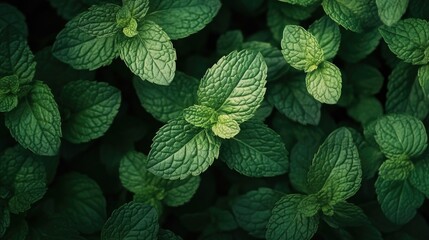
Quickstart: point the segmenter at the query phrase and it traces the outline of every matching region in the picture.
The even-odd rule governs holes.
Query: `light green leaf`
[[[305,125],[307,124],[316,125],[319,123],[321,115],[321,104],[310,95],[307,90],[305,85],[305,81],[301,78],[294,79],[290,79],[286,82],[280,83],[275,85],[268,89],[268,101],[277,108],[276,109],[289,118],[300,123]]]
[[[283,37],[281,41],[281,46],[283,55],[287,63],[289,63],[293,67],[299,70],[307,72],[311,72],[318,68],[319,64],[323,62],[324,58],[324,53],[317,40],[313,35],[300,26],[294,25],[286,25],[283,32]]]
[[[254,177],[268,177],[280,175],[286,173],[289,167],[288,160],[288,153],[279,135],[265,125],[259,122],[249,121],[241,125],[242,129],[238,135],[231,139],[224,141],[223,140],[220,158],[225,161],[230,168],[235,170],[244,175]]]
[[[414,170],[414,166],[412,162],[410,160],[396,159],[387,159],[387,160],[383,162],[379,169],[379,177],[380,177],[386,180],[406,180]]]
[[[379,29],[380,33],[385,41],[388,45],[389,49],[399,58],[405,62],[417,65],[422,64],[427,64],[429,61],[429,54],[427,50],[429,47],[429,24],[426,20],[420,19],[413,19],[411,18],[409,19],[402,20],[390,27],[386,26],[381,26]]]
[[[409,0],[376,0],[376,4],[378,9],[378,14],[383,23],[389,26],[391,26],[400,20],[402,16],[405,12],[407,8]]]
[[[9,28],[14,32],[18,33],[25,38],[27,37],[28,33],[25,16],[15,7],[9,4],[5,3],[1,3],[0,6],[0,32],[1,32],[7,28]]]
[[[191,175],[198,175],[203,172],[213,163],[214,159],[218,157],[220,145],[219,139],[211,134],[208,130],[195,127],[184,120],[178,119],[169,122],[158,131],[152,143],[148,158],[148,170],[157,176],[168,179],[183,179]]]
[[[316,39],[323,51],[325,60],[334,58],[336,55],[340,45],[341,37],[339,26],[327,16],[325,16],[314,22],[308,30]]]
[[[404,224],[408,222],[414,217],[416,213],[416,209],[420,207],[423,203],[424,199],[424,195],[412,186],[407,180],[403,181],[393,181],[385,180],[382,178],[378,178],[375,185],[378,201],[381,205],[381,208],[386,217],[392,222],[400,225]]]
[[[45,155],[49,156],[56,155],[60,146],[61,128],[61,120],[57,105],[51,92],[48,86],[36,80],[27,96],[21,99],[19,104],[16,108],[5,115],[5,124],[11,132],[11,134],[23,147],[28,149],[39,155]]]
[[[417,77],[419,83],[422,88],[422,89],[426,96],[429,96],[429,65],[422,65],[424,66],[420,66],[418,70]]]
[[[380,147],[381,151],[388,157],[392,159],[401,159],[413,157],[420,155],[427,147],[427,136],[425,127],[421,121],[409,115],[404,115],[396,114],[394,115],[387,115],[377,121],[375,128],[375,134],[374,138]]]
[[[247,50],[243,50],[239,52],[235,51],[220,59],[213,67],[208,70],[202,79],[198,91],[198,103],[215,109],[218,113],[228,115],[239,124],[248,120],[252,117],[262,101],[264,97],[267,72],[267,67],[261,54]]]
[[[186,37],[201,30],[214,18],[221,6],[220,0],[189,0],[185,1],[167,0],[150,0],[150,10],[145,19],[157,23],[167,34],[172,39],[178,39]]]
[[[92,70],[108,65],[120,54],[116,45],[116,36],[100,37],[94,36],[84,32],[79,26],[79,17],[74,18],[66,24],[65,28],[58,34],[52,48],[52,52],[55,57],[61,61],[70,65],[76,69],[85,69]]]
[[[73,143],[80,143],[87,142],[100,137],[104,135],[111,125],[119,109],[121,101],[121,95],[118,89],[103,82],[89,81],[78,80],[71,82],[64,86],[62,93],[60,97],[61,101],[61,109],[63,112],[63,123],[62,127],[64,138]]]
[[[270,217],[271,217],[271,211],[274,207],[276,202],[281,198],[283,194],[268,188],[260,188],[256,190],[251,191],[235,199],[232,204],[232,210],[239,226],[251,235],[260,238],[264,238],[266,231],[266,227]]]
[[[285,239],[296,240],[307,240],[311,239],[316,232],[318,228],[319,220],[318,216],[306,217],[299,211],[298,206],[305,196],[297,194],[290,194],[292,195],[287,195],[280,199],[275,205],[272,211],[272,216],[271,216],[267,225],[267,229],[266,236],[267,240],[281,240]]]
[[[312,163],[307,174],[307,179],[309,190],[313,193],[317,193],[327,197],[326,202],[321,204],[328,204],[332,206],[353,196],[359,190],[362,174],[359,156],[350,131],[345,128],[339,128],[330,134],[319,148],[313,159]]]
[[[425,198],[429,198],[429,180],[428,176],[429,172],[429,161],[425,159],[426,160],[422,160],[415,164],[415,167],[413,172],[412,170],[409,180],[410,184],[417,189],[427,197]]]
[[[366,30],[370,29],[376,26],[380,23],[377,13],[377,8],[374,0],[350,0],[346,1],[342,0],[323,0],[322,5],[325,12],[330,18],[346,29],[356,32],[362,32]]]
[[[151,239],[155,239],[158,234],[159,227],[158,224],[158,216],[155,209],[141,203],[129,202],[114,210],[112,214],[104,225],[101,234],[101,240],[112,240],[125,239],[130,240]]]
[[[237,135],[240,131],[240,127],[238,123],[228,115],[219,115],[217,119],[217,121],[211,128],[214,134],[219,137],[225,139],[230,139]]]
[[[176,58],[176,53],[170,40],[162,28],[153,22],[145,20],[139,27],[137,35],[132,38],[122,40],[120,44],[120,56],[132,72],[144,80],[161,85],[169,85],[173,79],[176,66],[175,62]]]
[[[218,121],[218,116],[217,112],[213,109],[212,108],[200,105],[194,105],[184,109],[183,114],[185,120],[189,123],[197,127],[208,128],[209,128]]]
[[[320,1],[318,0],[279,0],[279,1],[288,3],[293,4],[295,4],[303,6],[308,6],[316,3]]]
[[[341,32],[341,42],[339,50],[338,55],[341,59],[347,62],[355,63],[361,61],[376,49],[380,41],[381,36],[377,28],[370,30],[361,33],[357,33],[350,31],[345,30]],[[349,44],[352,42],[354,44]]]
[[[116,35],[119,29],[116,23],[116,14],[120,8],[118,5],[112,4],[104,4],[102,5],[96,5],[91,7],[86,11],[79,15],[75,21],[77,21],[77,27],[86,34],[93,36],[100,37],[110,37]]]
[[[320,64],[318,68],[311,72],[307,73],[306,80],[307,91],[317,100],[322,103],[331,104],[337,103],[341,95],[342,83],[342,78],[340,70],[333,64],[326,61]]]
[[[388,113],[403,113],[411,115],[421,119],[425,118],[429,111],[429,102],[416,78],[417,78],[417,67],[401,62],[393,70],[389,77],[389,81],[387,87],[386,111]]]
[[[167,122],[180,116],[185,108],[191,106],[197,102],[197,98],[198,80],[181,72],[176,71],[173,82],[168,86],[157,85],[135,78],[133,82],[138,97],[144,109],[154,116],[158,121]]]
[[[84,175],[76,173],[69,173],[58,179],[56,184],[53,189],[55,211],[63,218],[67,220],[71,225],[80,232],[88,234],[98,232],[101,228],[106,220],[106,201],[102,191],[96,182],[90,178]]]
[[[315,194],[311,194],[306,196],[305,196],[299,204],[298,207],[298,211],[302,214],[307,217],[312,217],[316,215],[319,211],[321,208],[320,204],[319,203],[319,197]]]

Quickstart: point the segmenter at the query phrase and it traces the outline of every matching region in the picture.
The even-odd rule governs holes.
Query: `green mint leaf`
[[[151,21],[144,20],[138,29],[138,34],[131,38],[125,39],[120,42],[120,56],[132,72],[144,80],[162,85],[169,85],[173,79],[176,66],[175,62],[176,58],[176,53],[170,40],[170,39],[160,26]]]
[[[29,92],[28,95],[21,99],[17,107],[5,115],[5,124],[10,131],[11,135],[24,147],[39,155],[45,155],[49,156],[56,155],[60,146],[61,128],[61,119],[57,104],[48,86],[38,81],[36,81]]]
[[[149,9],[149,0],[124,0],[122,2],[123,4],[123,8],[126,8],[130,13],[131,17],[137,20],[140,20],[144,18],[142,17],[145,17]]]
[[[310,193],[307,184],[307,173],[311,165],[314,156],[317,151],[320,144],[319,140],[312,138],[306,138],[308,139],[301,140],[297,143],[294,146],[291,150],[290,157],[290,163],[289,178],[292,186],[297,190],[304,193]]]
[[[318,68],[311,72],[307,73],[306,79],[305,79],[308,92],[317,100],[322,103],[331,104],[337,103],[341,95],[342,85],[342,78],[341,73],[337,66],[329,62],[325,61],[318,66]]]
[[[299,204],[298,207],[298,211],[306,217],[312,217],[316,215],[321,208],[321,207],[319,204],[319,199],[317,195],[315,194],[312,194],[305,196]]]
[[[220,115],[217,117],[217,121],[211,128],[214,134],[219,137],[224,139],[228,139],[232,138],[237,135],[240,131],[240,127],[238,123],[228,115]]]
[[[264,238],[266,231],[266,227],[270,217],[271,217],[271,211],[274,207],[276,202],[281,198],[283,194],[268,188],[261,188],[249,192],[235,199],[232,204],[232,210],[237,222],[239,226],[251,235],[258,238]]]
[[[10,224],[10,214],[7,208],[2,206],[0,206],[0,237],[3,237]]]
[[[417,76],[417,67],[412,66],[408,64],[401,62],[394,68],[392,72],[389,76],[389,81],[387,87],[388,91],[387,92],[386,106],[385,107],[387,113],[403,113],[411,115],[416,117],[420,119],[424,119],[429,111],[429,107],[427,98],[424,93],[418,81],[416,80]]]
[[[118,89],[102,82],[88,81],[79,80],[71,82],[64,86],[62,93],[60,97],[61,101],[61,110],[64,111],[63,116],[63,122],[62,129],[64,138],[73,143],[83,143],[100,137],[104,135],[111,125],[119,109],[121,101],[121,95]]]
[[[426,160],[422,160],[415,164],[415,167],[413,172],[412,170],[409,180],[410,184],[417,189],[427,197],[428,199],[429,195],[429,178],[427,177],[429,173],[429,162]]]
[[[361,208],[351,203],[345,202],[338,202],[334,207],[334,215],[329,217],[330,216],[324,216],[324,220],[328,222],[329,225],[335,228],[344,227],[356,227],[370,224],[370,221]]]
[[[288,170],[288,153],[279,135],[265,125],[259,122],[249,121],[241,125],[241,130],[239,134],[229,140],[223,141],[220,156],[221,159],[225,161],[230,168],[235,170],[244,175],[254,177],[267,177],[280,175],[286,173]]]
[[[383,115],[383,107],[379,100],[377,98],[373,97],[363,97],[356,100],[358,101],[353,104],[347,110],[348,115],[357,121],[362,123],[364,124],[376,119],[377,118]]]
[[[102,191],[96,182],[90,178],[84,175],[76,173],[70,173],[61,177],[57,182],[53,189],[53,194],[55,210],[61,217],[65,219],[76,229],[80,232],[87,234],[93,233],[99,231],[102,227],[107,218],[106,209],[106,201]]]
[[[283,37],[281,43],[282,53],[287,63],[288,63],[293,67],[299,70],[307,72],[311,72],[318,68],[319,64],[323,62],[324,58],[324,53],[317,40],[313,35],[300,26],[294,25],[286,25],[283,32]]]
[[[320,1],[318,0],[279,0],[279,1],[288,3],[293,4],[304,6],[309,6],[314,4]]]
[[[268,101],[280,112],[292,120],[293,120],[305,125],[309,124],[314,125],[318,125],[321,117],[321,106],[320,102],[314,99],[308,92],[305,85],[305,81],[301,77],[289,79],[287,82],[279,83],[275,85],[268,89]]]
[[[376,68],[370,65],[364,64],[355,64],[348,66],[345,70],[345,74],[347,79],[353,86],[353,90],[356,95],[360,95],[369,96],[377,94],[381,89],[383,85],[384,78],[382,73]]]
[[[403,181],[393,181],[385,180],[379,177],[375,183],[375,187],[378,201],[384,214],[393,223],[402,225],[410,221],[414,217],[416,213],[416,209],[420,207],[423,203],[424,199],[424,195],[412,186],[407,180]]]
[[[379,177],[380,177],[386,180],[406,180],[414,170],[414,166],[412,162],[410,160],[396,159],[387,159],[387,160],[383,162],[379,169]]]
[[[390,27],[386,26],[381,26],[379,29],[380,33],[385,41],[388,45],[389,49],[399,58],[405,62],[417,65],[418,64],[427,64],[429,61],[429,53],[427,50],[429,47],[429,24],[426,20],[420,19],[415,19],[411,18],[409,19],[402,20]]]
[[[338,55],[341,59],[347,62],[355,63],[361,61],[376,49],[380,42],[381,36],[377,28],[370,30],[361,33],[357,33],[350,31],[345,30],[341,32],[341,41],[339,50]],[[353,42],[353,44],[349,43]]]
[[[159,227],[158,224],[158,216],[155,209],[141,203],[129,202],[114,210],[112,214],[104,225],[101,234],[101,239],[106,240],[129,239],[129,240],[148,239],[155,239],[158,234]]]
[[[291,194],[285,196],[278,201],[275,205],[272,211],[272,216],[271,216],[267,225],[267,229],[266,236],[267,240],[279,240],[283,239],[298,240],[307,240],[311,239],[318,229],[319,219],[317,215],[312,217],[306,217],[299,211],[298,207],[305,197],[304,195],[295,194]]]
[[[381,151],[388,157],[392,159],[401,159],[413,157],[420,155],[427,147],[427,136],[425,127],[421,121],[409,115],[404,115],[396,114],[394,115],[387,115],[377,121],[375,128],[375,134],[374,138],[380,147]]]
[[[426,96],[429,96],[429,65],[422,65],[424,66],[420,66],[418,70],[417,77],[419,83],[422,88],[422,89]]]
[[[34,57],[30,49],[27,44],[26,40],[21,36],[15,33],[10,32],[5,30],[0,33],[0,76],[5,76],[16,75],[19,80],[19,84],[21,85],[29,83],[33,80],[35,72],[35,68],[36,64],[34,60]]]
[[[325,59],[331,59],[335,57],[340,46],[341,36],[339,26],[327,16],[325,16],[314,22],[309,28],[308,31],[316,38],[319,45],[322,49],[324,54],[323,54]]]
[[[248,120],[252,117],[262,101],[265,90],[267,71],[267,67],[261,54],[247,50],[243,50],[239,52],[235,51],[226,56],[221,58],[215,65],[206,72],[200,83],[198,91],[198,103],[215,109],[218,113],[228,115],[239,124]]]
[[[400,20],[402,16],[405,12],[407,8],[409,0],[376,0],[376,4],[378,9],[378,14],[382,22],[388,26],[391,26]]]
[[[200,105],[194,105],[184,109],[183,114],[185,120],[189,123],[197,127],[208,128],[210,127],[218,121],[218,116],[217,112],[213,109],[212,108]]]
[[[188,123],[185,120],[179,119],[170,121],[159,130],[153,140],[148,158],[148,170],[157,176],[173,180],[176,179],[183,179],[191,175],[198,175],[206,170],[213,162],[219,153],[220,143],[219,139],[211,134],[209,130],[196,127]]]
[[[197,102],[197,92],[199,81],[196,79],[181,72],[176,72],[174,79],[169,86],[156,85],[136,78],[133,81],[136,92],[142,106],[147,111],[156,119],[163,122],[167,122],[180,116],[185,108],[191,106]]]
[[[1,3],[0,6],[0,33],[7,28],[11,28],[8,30],[11,30],[26,38],[28,34],[28,31],[27,26],[25,21],[25,17],[18,9],[11,5],[5,3]]]
[[[147,158],[144,154],[134,151],[130,151],[123,156],[121,160],[119,170],[119,174],[120,180],[123,186],[128,190],[134,193],[139,193],[144,191],[145,187],[151,184],[152,181],[157,178],[147,171],[146,164],[147,166]]]
[[[145,20],[149,20],[158,24],[167,34],[172,39],[178,39],[186,37],[202,29],[214,18],[221,6],[220,0],[190,0],[186,1],[166,0],[150,0],[150,10],[148,14],[145,18]]]
[[[8,200],[8,207],[10,212],[17,214],[28,210],[32,204],[42,198],[46,191],[46,172],[42,162],[38,161],[35,155],[28,151],[17,145],[17,146],[6,150],[0,158],[0,180],[2,187],[5,187],[10,193],[10,197]]]
[[[101,5],[96,5],[91,7],[86,11],[79,15],[76,20],[78,28],[86,34],[93,36],[100,37],[110,37],[116,35],[119,29],[116,23],[116,13],[119,11],[120,7],[114,4],[105,4]]]
[[[385,157],[381,152],[374,141],[373,145],[368,138],[368,136],[361,136],[363,135],[355,130],[348,129],[352,131],[351,132],[356,145],[357,146],[362,166],[362,175],[363,179],[369,179],[373,177],[376,173]],[[369,123],[371,124],[376,121],[374,121]],[[365,129],[364,132],[368,130]]]
[[[182,205],[188,202],[194,195],[198,189],[200,182],[200,176],[193,177],[193,176],[182,180],[178,180],[172,181],[164,180],[162,184],[165,190],[165,196],[163,200],[164,203],[169,206],[174,207]]]
[[[0,112],[8,112],[14,109],[18,104],[18,96],[9,94],[5,95],[0,94]]]
[[[377,7],[374,0],[351,0],[347,1],[339,0],[323,0],[322,5],[325,12],[330,18],[346,29],[350,30],[354,32],[362,32],[366,30],[370,29],[378,25],[380,21],[378,17],[377,11]]]
[[[357,149],[355,145],[350,131],[345,128],[339,128],[330,134],[319,148],[313,159],[312,163],[307,174],[307,179],[309,190],[313,193],[319,193],[324,196],[328,197],[327,201],[329,205],[334,205],[349,198],[355,194],[359,190],[362,175],[361,166]]]
[[[231,52],[235,50],[241,49],[244,39],[242,32],[239,30],[233,30],[225,33],[221,35],[218,39],[216,43],[216,47],[217,51],[220,55],[226,55]]]
[[[57,36],[52,48],[52,52],[55,57],[61,61],[70,65],[76,69],[84,69],[93,70],[103,66],[109,65],[112,61],[115,58],[120,54],[116,44],[115,36],[100,37],[94,36],[83,31],[79,26],[79,15],[67,23],[65,27]]]

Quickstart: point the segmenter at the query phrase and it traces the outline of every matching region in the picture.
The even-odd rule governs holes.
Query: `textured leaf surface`
[[[217,122],[211,128],[214,134],[219,137],[225,139],[230,139],[237,135],[240,131],[240,127],[239,124],[228,115],[219,115],[217,119]]]
[[[279,1],[288,3],[293,4],[295,4],[303,6],[308,6],[316,3],[320,0],[279,0]]]
[[[200,105],[194,105],[187,108],[183,111],[184,117],[185,120],[189,123],[197,127],[208,128],[212,126],[213,124],[217,122],[218,118],[218,114],[212,108]]]
[[[206,72],[200,83],[198,91],[198,102],[199,104],[211,107],[216,110],[219,114],[224,114],[228,115],[234,120],[239,123],[245,122],[252,117],[262,101],[265,93],[265,88],[267,72],[267,67],[261,54],[247,50],[243,50],[239,52],[235,51],[226,56],[221,58],[215,65]]]
[[[387,25],[388,26],[390,26],[394,24],[399,21],[406,10],[408,5],[409,0],[376,0],[376,4],[378,9],[378,14],[383,23]]]
[[[55,210],[75,228],[81,232],[87,234],[96,232],[100,230],[106,220],[106,201],[102,191],[96,182],[90,178],[84,175],[76,173],[69,173],[69,174],[62,176],[58,181],[53,190],[54,192]]]
[[[77,80],[79,81],[74,81],[64,86],[60,99],[61,99],[61,108],[64,112],[63,117],[63,125],[62,127],[64,138],[73,143],[83,143],[101,137],[109,128],[118,112],[121,101],[121,95],[118,89],[103,82],[87,81]]]
[[[35,82],[27,96],[21,99],[19,105],[12,111],[7,113],[5,117],[5,124],[9,129],[12,136],[25,148],[29,149],[35,153],[41,155],[56,155],[60,146],[61,128],[61,120],[57,105],[49,88],[49,87],[41,82]]]
[[[370,224],[370,221],[361,208],[351,203],[345,202],[340,202],[334,206],[334,215],[330,218],[330,222],[332,222],[341,227],[355,227]]]
[[[119,31],[118,27],[116,23],[116,13],[119,11],[120,7],[114,4],[105,4],[101,5],[96,5],[91,7],[86,11],[78,16],[76,21],[78,22],[78,28],[86,34],[93,36],[100,37],[108,37],[113,36]]]
[[[185,0],[181,1],[169,0],[150,0],[150,10],[145,19],[156,22],[164,30],[171,39],[178,39],[186,37],[201,30],[214,18],[221,6],[220,0]]]
[[[14,32],[19,33],[22,37],[27,37],[28,33],[27,25],[26,25],[25,21],[25,17],[18,9],[13,6],[8,4],[3,3],[1,4],[0,5],[0,32],[7,28],[12,28]]]
[[[162,201],[166,204],[173,207],[182,205],[190,200],[194,195],[198,189],[200,182],[200,176],[192,176],[185,179],[181,180],[168,181],[163,183],[165,190],[165,197]]]
[[[158,234],[159,227],[158,224],[158,216],[155,209],[141,203],[130,202],[113,211],[113,212],[103,227],[101,234],[101,240],[108,240],[127,239],[131,240],[150,239],[155,239]]]
[[[285,59],[291,66],[299,70],[302,70],[306,72],[311,72],[315,70],[318,66],[324,59],[324,53],[317,40],[313,35],[300,26],[294,25],[286,25],[283,32],[283,37],[281,43],[282,52]]]
[[[144,21],[138,29],[138,34],[132,38],[124,39],[120,44],[120,56],[132,72],[144,80],[161,85],[169,85],[173,79],[176,66],[176,53],[168,35],[163,30],[160,26],[150,21]]]
[[[207,130],[195,127],[183,120],[171,120],[158,131],[153,141],[149,155],[148,166],[149,171],[158,176],[172,180],[177,179],[183,179],[191,175],[198,175],[206,170],[213,162],[219,153],[220,143],[219,139],[215,137]]]
[[[427,136],[425,128],[421,121],[409,115],[387,115],[380,119],[375,126],[375,131],[376,135],[374,136],[376,141],[380,147],[381,151],[389,158],[404,158],[418,156],[427,148]]]
[[[383,162],[379,169],[379,177],[381,177],[386,180],[406,180],[414,170],[414,166],[413,163],[409,160],[397,159],[387,159],[387,160]]]
[[[412,171],[409,180],[410,184],[417,189],[427,197],[428,199],[429,195],[429,178],[427,177],[429,173],[429,161],[425,160],[421,160],[416,164],[415,165],[414,171]]]
[[[429,47],[429,24],[426,20],[420,19],[406,19],[401,21],[390,27],[386,26],[381,26],[379,29],[380,33],[385,41],[388,45],[390,50],[399,58],[404,61],[408,63],[415,64],[425,64],[429,62],[429,51],[427,50]]]
[[[266,227],[270,217],[271,217],[271,211],[274,207],[276,202],[282,197],[282,194],[271,189],[267,188],[260,188],[256,190],[251,191],[239,197],[234,201],[232,206],[232,210],[239,226],[249,233],[251,235],[260,238],[264,238],[266,231]]]
[[[342,85],[342,78],[340,70],[334,64],[325,61],[315,70],[313,72],[307,73],[306,80],[306,84],[308,92],[317,100],[322,103],[333,104],[337,103],[341,95]]]
[[[339,26],[327,16],[325,16],[314,22],[308,30],[316,39],[323,51],[325,59],[330,59],[334,58],[338,50],[340,45],[341,37]]]
[[[318,227],[319,220],[317,216],[310,217],[306,217],[301,213],[299,211],[298,206],[305,196],[296,194],[290,194],[292,195],[287,195],[279,200],[275,205],[272,211],[272,216],[271,216],[267,225],[267,229],[266,236],[267,240],[280,240],[284,239],[299,240],[307,240],[311,239],[316,232]]]
[[[265,125],[257,122],[249,121],[241,125],[242,129],[238,135],[231,139],[223,142],[220,157],[222,159],[226,162],[229,167],[247,176],[256,177],[265,177],[281,175],[288,171],[289,166],[288,157],[288,153],[279,135]]]
[[[418,68],[417,78],[419,83],[422,88],[422,89],[426,96],[429,96],[429,65],[425,65]]]

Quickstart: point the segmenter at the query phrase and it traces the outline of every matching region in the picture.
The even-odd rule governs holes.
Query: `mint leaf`
[[[183,180],[179,180],[163,182],[162,184],[165,190],[165,196],[163,201],[166,205],[174,207],[182,205],[188,202],[194,195],[198,189],[200,182],[200,177],[196,176],[196,177],[191,176]]]
[[[98,37],[84,32],[79,26],[79,16],[74,18],[66,24],[65,28],[58,34],[52,48],[52,52],[55,57],[61,61],[70,65],[76,69],[86,69],[93,70],[103,66],[109,65],[112,61],[115,58],[119,55],[119,51],[116,45],[116,37],[108,35],[105,37]]]
[[[2,78],[0,78],[0,112],[8,112],[15,108],[18,104],[19,81],[16,75],[12,75],[10,76],[6,76]]]
[[[218,121],[218,115],[215,110],[209,107],[204,106],[200,105],[194,105],[187,108],[183,110],[184,119],[189,123],[197,127],[208,128],[210,127]]]
[[[16,108],[5,115],[5,124],[10,131],[11,134],[23,147],[28,149],[39,155],[45,155],[49,156],[56,155],[60,146],[61,128],[60,129],[61,121],[60,114],[58,110],[58,107],[48,86],[36,80],[27,96],[21,99],[19,104]]]
[[[320,0],[279,0],[279,1],[288,3],[293,4],[295,4],[303,6],[308,6],[316,3]]]
[[[426,96],[429,96],[429,65],[422,65],[424,66],[420,66],[418,70],[417,77],[419,83],[422,88],[422,89]]]
[[[275,106],[277,110],[292,120],[293,120],[305,125],[309,124],[313,125],[317,125],[319,123],[321,116],[321,104],[310,95],[307,90],[304,81],[300,77],[298,78],[289,79],[287,82],[276,84],[268,89],[268,100],[271,104]]]
[[[370,225],[370,221],[361,208],[351,203],[345,202],[338,202],[334,207],[334,215],[330,217],[326,216],[324,218],[328,220],[328,224],[336,228],[341,227],[354,227],[366,225]]]
[[[239,30],[233,30],[225,33],[221,35],[218,39],[216,43],[216,47],[217,51],[220,55],[225,55],[235,50],[241,49],[244,39],[242,32]]]
[[[221,58],[215,65],[206,72],[200,83],[198,91],[198,103],[215,109],[218,113],[228,115],[239,124],[252,118],[256,110],[262,101],[265,91],[265,87],[267,72],[267,67],[261,54],[256,53],[248,50],[243,50],[239,52],[235,51],[226,56]]]
[[[190,0],[186,1],[164,0],[150,0],[150,10],[145,19],[157,23],[167,34],[172,39],[178,39],[186,37],[202,29],[214,18],[221,6],[220,0]]]
[[[55,211],[63,218],[67,220],[74,228],[83,233],[90,234],[99,231],[103,225],[107,217],[106,214],[106,201],[100,188],[96,182],[90,178],[84,175],[76,173],[69,173],[69,174],[62,176],[57,182],[53,189]]]
[[[341,42],[339,51],[338,56],[343,60],[347,62],[355,63],[361,61],[376,49],[380,42],[381,36],[377,28],[370,30],[361,33],[357,33],[350,31],[341,31]],[[348,43],[353,42],[353,45]]]
[[[401,115],[398,114],[394,115],[387,115],[377,121],[375,128],[376,135],[374,137],[382,152],[388,157],[394,159],[400,159],[412,157],[420,155],[427,147],[427,136],[425,128],[421,121],[409,115]]]
[[[272,211],[272,216],[271,216],[267,225],[267,229],[266,236],[267,240],[274,240],[289,239],[294,240],[311,239],[316,232],[318,228],[319,219],[318,216],[306,217],[299,211],[298,206],[305,196],[297,194],[291,194],[285,196],[278,201],[275,205]]]
[[[146,16],[147,13],[149,9],[149,2],[152,2],[148,0],[123,0],[122,3],[123,3],[123,7],[127,9],[130,13],[131,17],[137,20],[139,20]]]
[[[131,239],[129,240],[146,239],[156,239],[159,230],[157,213],[155,209],[141,203],[129,202],[114,210],[112,214],[104,225],[101,234],[101,239],[104,240]]]
[[[342,83],[342,79],[340,70],[333,64],[326,61],[321,63],[318,68],[311,72],[307,73],[306,79],[306,84],[308,92],[317,100],[322,103],[331,104],[337,103],[341,95]]]
[[[362,32],[366,30],[370,29],[378,25],[380,21],[377,14],[377,8],[374,0],[351,0],[347,1],[337,0],[323,0],[322,5],[325,12],[330,18],[346,29],[356,32]]]
[[[378,10],[378,14],[383,23],[387,25],[387,26],[391,26],[400,20],[402,16],[405,12],[407,8],[409,0],[376,0],[376,2]]]
[[[316,215],[319,211],[321,208],[320,204],[319,203],[319,197],[315,194],[311,194],[306,196],[305,196],[299,204],[298,207],[298,211],[302,214],[307,217],[312,217]]]
[[[380,33],[385,41],[388,45],[390,50],[399,58],[404,61],[408,63],[419,65],[420,64],[425,64],[429,62],[429,54],[427,49],[429,49],[429,24],[426,20],[420,19],[414,19],[410,18],[410,19],[401,20],[394,25],[390,27],[386,26],[381,26],[379,29]]]
[[[283,194],[268,188],[261,188],[249,192],[235,199],[232,204],[232,210],[239,226],[251,235],[258,238],[264,238],[266,231],[266,227],[270,217],[271,217],[271,211],[274,207],[276,202],[281,198]]]
[[[250,121],[241,125],[242,129],[239,134],[232,138],[223,142],[221,150],[220,158],[224,160],[230,168],[235,170],[244,175],[254,177],[265,177],[281,175],[288,171],[288,153],[279,135],[262,123]]]
[[[60,97],[61,101],[61,109],[63,112],[63,122],[62,129],[64,138],[73,143],[83,143],[103,136],[112,123],[119,109],[121,101],[121,95],[118,89],[102,82],[86,81],[79,80],[71,82],[64,86],[62,93]]]
[[[412,162],[410,160],[394,159],[387,159],[387,160],[383,162],[379,169],[379,177],[381,177],[386,180],[406,180],[414,170],[414,166]]]
[[[409,180],[410,184],[417,189],[427,197],[428,199],[429,195],[429,178],[427,178],[427,177],[429,173],[429,162],[426,160],[422,160],[415,164],[415,168],[414,169],[411,173]]]
[[[322,49],[324,54],[323,54],[325,59],[330,59],[334,58],[338,50],[340,45],[341,37],[339,26],[327,16],[324,16],[316,21],[310,26],[308,30],[316,39]]]
[[[382,210],[386,217],[391,221],[396,224],[404,224],[410,221],[414,217],[416,213],[416,209],[420,207],[423,203],[424,199],[424,195],[412,186],[407,180],[403,181],[393,181],[385,180],[382,178],[378,178],[375,184],[375,187],[378,201],[381,205]]]
[[[228,115],[220,115],[217,117],[217,121],[211,128],[214,134],[219,137],[224,139],[228,139],[232,138],[237,135],[240,131],[240,127],[238,123]]]
[[[351,83],[353,86],[353,90],[355,94],[363,96],[369,96],[377,94],[381,89],[383,85],[384,77],[382,73],[376,68],[370,65],[364,64],[356,64],[349,66],[345,69],[346,77]]]
[[[281,46],[283,55],[287,63],[288,63],[293,67],[299,70],[307,72],[311,72],[317,69],[318,65],[323,62],[324,58],[324,53],[317,40],[313,35],[300,26],[294,25],[286,25],[283,32],[283,37],[281,41]]]
[[[151,21],[145,20],[138,28],[138,34],[132,38],[124,39],[120,42],[120,56],[132,72],[144,80],[162,85],[169,85],[173,79],[176,66],[175,62],[176,58],[176,53],[170,40],[170,39],[160,26]]]
[[[27,37],[28,33],[27,25],[26,25],[25,21],[25,17],[18,9],[13,6],[6,3],[1,3],[0,6],[0,33],[4,30],[8,28],[14,32],[15,32],[24,37]]]
[[[364,124],[376,119],[377,118],[383,115],[383,107],[378,99],[374,97],[362,97],[364,98],[359,98],[356,102],[347,109],[347,113],[355,120]]]
[[[213,162],[219,153],[220,143],[219,139],[212,135],[208,130],[195,127],[184,120],[178,119],[169,122],[158,131],[152,143],[148,158],[148,170],[159,177],[170,179],[183,179],[191,175],[198,175],[207,169]]]
[[[171,84],[168,86],[157,85],[135,78],[133,82],[138,97],[144,109],[150,113],[156,119],[163,122],[167,122],[180,116],[184,109],[196,103],[197,99],[196,93],[198,88],[199,81],[196,79],[181,72],[177,71]]]
[[[119,11],[120,7],[114,4],[104,4],[102,5],[96,5],[91,7],[86,11],[79,15],[75,21],[77,21],[78,27],[81,30],[86,34],[93,36],[100,37],[109,37],[113,36],[117,33],[119,29],[116,23],[116,13]]]
[[[327,195],[328,199],[325,200],[332,206],[353,196],[359,190],[362,175],[361,166],[357,149],[355,145],[350,131],[345,128],[339,128],[330,134],[319,148],[313,159],[312,163],[307,174],[307,179],[309,190],[313,193],[318,193],[322,195]]]
[[[149,173],[146,168],[147,162],[147,158],[144,154],[134,151],[130,151],[123,156],[120,163],[119,171],[119,175],[122,185],[131,192],[136,193],[143,192],[145,187],[151,184],[151,183],[156,177]]]

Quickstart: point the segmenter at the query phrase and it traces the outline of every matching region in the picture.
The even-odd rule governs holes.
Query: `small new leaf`
[[[326,61],[320,64],[318,68],[311,72],[307,73],[306,80],[307,89],[310,94],[317,100],[322,103],[331,104],[337,103],[341,96],[342,84],[342,78],[341,73],[337,66],[329,62]]]
[[[228,139],[232,138],[237,135],[240,131],[240,127],[238,123],[228,115],[219,115],[217,119],[217,122],[211,128],[214,134],[219,137],[224,139]]]
[[[184,119],[189,123],[197,127],[208,128],[210,127],[218,121],[218,116],[217,112],[213,109],[212,108],[200,105],[194,105],[187,108],[183,111]]]

